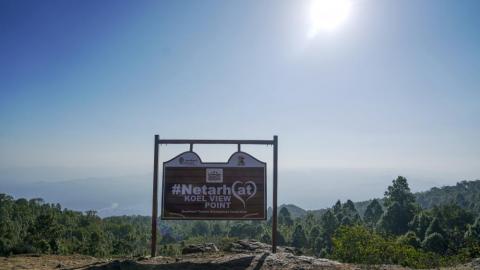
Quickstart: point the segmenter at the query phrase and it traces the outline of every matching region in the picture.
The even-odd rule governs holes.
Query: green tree
[[[404,245],[408,245],[413,247],[416,248],[420,248],[421,246],[420,240],[416,235],[416,233],[412,231],[408,231],[407,233],[397,238],[397,242]]]
[[[342,205],[340,200],[337,200],[337,201],[333,207],[333,212],[335,215],[340,213],[342,209]]]
[[[335,232],[340,224],[333,212],[329,210],[327,210],[320,219],[320,225],[321,229],[319,237],[316,239],[320,239],[315,243],[317,252],[320,252],[321,256],[325,256],[331,253],[332,247],[332,238]]]
[[[425,233],[425,237],[434,233],[438,233],[444,236],[445,234],[444,230],[441,228],[439,220],[436,218],[434,218],[427,229]]]
[[[476,242],[480,243],[480,217],[478,217],[472,225],[468,227],[468,229],[465,234],[465,239],[469,241]]]
[[[209,227],[207,223],[203,221],[195,221],[193,224],[191,231],[191,234],[195,236],[207,236],[209,233]]]
[[[422,243],[422,248],[428,251],[431,251],[439,254],[443,254],[446,252],[447,248],[447,244],[444,238],[440,233],[435,232],[425,237],[424,241]]]
[[[367,208],[364,215],[364,220],[367,225],[371,227],[375,227],[375,226],[380,219],[384,212],[382,207],[376,198],[367,206]]]
[[[385,193],[385,205],[387,208],[380,221],[380,227],[384,232],[399,235],[406,233],[408,230],[408,224],[413,218],[416,212],[415,199],[409,188],[406,178],[399,176],[397,179],[393,180],[392,185],[388,187]]]
[[[298,248],[305,248],[307,245],[307,241],[304,230],[300,224],[297,224],[295,227],[292,237],[292,246]]]
[[[347,200],[347,202],[346,203],[342,205],[342,211],[345,217],[346,216],[347,216],[351,222],[357,224],[362,222],[361,218],[354,204],[351,200]]]
[[[319,237],[321,229],[319,226],[313,226],[308,235],[308,239],[309,245],[310,248],[314,249],[315,244],[315,240]]]
[[[294,222],[288,209],[286,207],[282,207],[279,212],[278,219],[278,223],[281,225],[288,226],[292,226]]]
[[[416,234],[419,239],[422,240],[424,239],[426,231],[432,221],[433,218],[425,212],[422,211],[415,215],[413,219],[409,224],[409,226]]]

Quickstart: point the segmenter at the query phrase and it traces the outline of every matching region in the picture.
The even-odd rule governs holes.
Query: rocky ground
[[[364,266],[345,264],[330,260],[299,255],[296,250],[289,248],[279,248],[278,252],[274,254],[270,252],[268,245],[253,241],[237,241],[227,252],[221,252],[211,246],[211,244],[187,247],[188,253],[177,257],[165,257],[161,256],[152,258],[145,257],[124,259],[100,259],[92,257],[79,255],[67,256],[41,255],[26,255],[6,257],[0,257],[0,269],[31,269],[96,270],[129,270],[138,269],[143,270],[184,269],[188,270],[199,269],[232,269],[241,270],[280,269],[312,269],[333,270],[368,269],[391,270],[401,270],[408,269],[398,266]],[[480,259],[471,263],[451,268],[448,270],[480,269]],[[195,249],[201,251],[195,254]]]

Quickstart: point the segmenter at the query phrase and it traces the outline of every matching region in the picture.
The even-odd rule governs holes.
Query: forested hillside
[[[461,262],[480,256],[480,221],[478,213],[478,188],[480,181],[462,182],[453,187],[435,188],[427,192],[416,194],[411,193],[405,177],[397,177],[386,190],[384,198],[361,203],[366,206],[362,216],[352,201],[337,202],[329,209],[323,210],[321,216],[291,205],[280,208],[278,218],[279,229],[277,237],[279,244],[292,246],[307,254],[355,263],[380,264],[398,264],[414,267],[433,267]],[[98,256],[125,255],[148,255],[150,234],[150,217],[128,216],[99,218],[94,211],[80,212],[64,209],[58,204],[48,204],[39,199],[16,199],[0,193],[0,255],[27,253],[71,254],[76,253]],[[214,242],[222,249],[239,238],[253,238],[267,243],[271,241],[271,221],[237,221],[159,221],[158,249],[161,255],[178,255],[183,246],[190,243]],[[288,210],[293,208],[295,216]]]
[[[480,214],[480,180],[473,181],[463,181],[459,182],[454,186],[434,187],[427,191],[414,193],[416,201],[423,209],[432,209],[433,207],[452,203],[469,210],[477,214]],[[373,201],[369,200],[367,201],[355,202],[355,206],[360,215],[363,217],[368,205]],[[323,214],[327,209],[322,209],[320,210],[313,210],[312,212],[319,215]],[[383,199],[378,199],[378,201],[383,205]]]

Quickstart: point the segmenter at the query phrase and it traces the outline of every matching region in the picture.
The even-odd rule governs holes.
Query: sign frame
[[[158,207],[158,191],[159,149],[159,145],[178,144],[190,144],[190,152],[193,152],[193,144],[223,144],[238,145],[238,152],[241,152],[241,144],[252,145],[262,145],[273,146],[273,176],[272,217],[272,253],[276,253],[277,249],[277,208],[278,174],[278,136],[274,135],[272,140],[206,140],[184,139],[160,139],[160,137],[157,133],[154,137],[154,155],[153,178],[152,214],[151,243],[151,257],[156,257],[157,239],[157,229]],[[265,178],[267,171],[265,166],[265,168]],[[267,188],[267,182],[265,185],[265,191]],[[265,201],[267,196],[265,195]]]

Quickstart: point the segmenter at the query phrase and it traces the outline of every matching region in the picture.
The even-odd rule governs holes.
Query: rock
[[[189,245],[183,248],[182,250],[182,254],[202,253],[209,252],[218,252],[219,250],[215,244],[213,243],[206,243],[202,244],[195,244]]]
[[[245,239],[243,240],[239,240],[230,244],[229,248],[228,246],[228,251],[239,253],[250,252],[258,253],[261,252],[268,252],[271,250],[271,246],[267,244],[255,240]]]
[[[472,268],[476,270],[480,270],[480,258],[475,258],[477,259],[472,260],[471,265]]]
[[[58,263],[56,266],[56,268],[63,268],[66,266],[61,263]]]
[[[227,249],[227,251],[238,253],[260,253],[271,252],[272,249],[271,245],[254,240],[248,239],[242,239],[244,240],[239,240],[230,244],[230,245]],[[290,253],[296,255],[303,255],[300,249],[293,247],[280,247],[280,246],[276,248],[278,252],[283,252]]]

